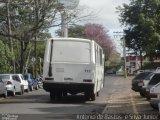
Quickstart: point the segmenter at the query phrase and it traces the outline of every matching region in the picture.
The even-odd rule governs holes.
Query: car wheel
[[[5,92],[3,96],[5,99],[8,95],[8,93],[6,89]]]
[[[38,90],[38,86],[37,84],[35,89]]]
[[[30,89],[30,91],[33,91],[33,86],[31,86]]]
[[[12,92],[12,96],[14,97],[16,93],[15,88],[14,89]]]
[[[141,97],[145,97],[146,96],[142,93],[144,92],[139,91],[141,92],[139,92]]]
[[[25,94],[24,93],[24,89],[22,87],[21,90],[19,93],[19,95]]]
[[[27,88],[26,90],[27,94],[29,92],[29,88]]]

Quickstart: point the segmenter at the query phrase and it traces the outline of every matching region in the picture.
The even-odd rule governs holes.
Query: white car
[[[22,94],[22,90],[20,82],[20,79],[18,75],[14,74],[0,74],[0,78],[5,84],[6,90],[7,88],[7,93],[11,93],[12,96],[15,96],[16,93],[19,93],[21,95]]]
[[[5,82],[2,81],[2,79],[0,79],[0,95],[3,95],[3,97],[7,97],[7,91],[6,87]]]
[[[28,92],[29,91],[28,82],[29,81],[25,80],[22,74],[16,74],[18,75],[20,79],[20,83],[23,89],[23,93],[24,91]]]

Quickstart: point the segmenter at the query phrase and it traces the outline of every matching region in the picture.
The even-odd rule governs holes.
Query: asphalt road
[[[37,91],[30,92],[25,94],[21,96],[11,97],[5,98],[7,99],[0,98],[0,113],[2,114],[0,117],[4,120],[6,119],[4,118],[9,118],[17,120],[74,120],[79,119],[79,120],[83,119],[84,120],[89,119],[86,117],[82,115],[95,114],[127,114],[134,113],[132,114],[145,113],[155,113],[157,114],[158,112],[152,109],[149,105],[148,101],[145,100],[145,98],[141,98],[138,93],[133,92],[130,85],[132,76],[126,79],[122,77],[116,76],[106,76],[105,79],[105,86],[101,91],[99,97],[96,98],[96,101],[84,101],[84,96],[81,94],[74,96],[69,95],[69,96],[63,98],[61,101],[57,102],[51,102],[49,98],[49,93],[45,92],[42,88]]]

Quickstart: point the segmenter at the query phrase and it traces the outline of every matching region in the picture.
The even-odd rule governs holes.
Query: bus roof
[[[80,41],[85,41],[90,42],[94,40],[80,38],[74,38],[68,37],[66,38],[51,38],[48,40],[70,40],[77,41],[75,40]]]

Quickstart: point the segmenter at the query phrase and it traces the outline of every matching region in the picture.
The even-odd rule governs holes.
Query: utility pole
[[[119,39],[122,40],[122,45],[123,43],[122,48],[123,46],[123,51],[124,65],[124,78],[127,78],[127,74],[126,63],[126,44],[123,32],[113,32],[113,33],[117,34],[113,36],[121,38]]]
[[[68,17],[66,11],[65,13],[65,9],[61,14],[61,25],[62,23],[61,27],[62,37],[68,37]]]
[[[123,43],[123,51],[124,63],[124,76],[126,79],[127,75],[126,62],[126,44],[124,36],[122,39]]]

